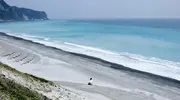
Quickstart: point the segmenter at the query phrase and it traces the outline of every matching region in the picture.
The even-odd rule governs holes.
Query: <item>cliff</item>
[[[0,20],[6,20],[4,21],[9,20],[47,20],[48,18],[45,12],[43,11],[37,11],[30,9],[25,8],[21,8],[14,6],[9,6],[4,0],[0,0]]]

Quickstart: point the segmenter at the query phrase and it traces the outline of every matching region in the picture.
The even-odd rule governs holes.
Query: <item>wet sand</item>
[[[172,80],[160,77],[155,76],[150,74],[143,73],[136,71],[125,69],[123,67],[119,68],[114,68],[118,66],[116,66],[105,62],[98,59],[94,59],[86,56],[80,55],[75,54],[63,51],[57,48],[47,46],[11,36],[5,35],[0,32],[0,61],[9,65],[15,68],[20,71],[28,73],[54,81],[56,81],[56,83],[72,89],[84,91],[97,94],[103,95],[113,100],[155,100],[179,100],[180,96],[180,83],[176,80]],[[90,77],[93,77],[95,86],[88,86],[86,85]]]

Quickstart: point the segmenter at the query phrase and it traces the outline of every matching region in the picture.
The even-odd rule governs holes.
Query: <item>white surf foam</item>
[[[84,46],[70,43],[64,42],[55,41],[53,42],[51,41],[39,40],[30,36],[25,36],[21,35],[23,36],[17,36],[35,42],[37,42],[43,44],[47,46],[50,46],[59,48],[65,51],[78,53],[103,59],[104,60],[115,63],[123,65],[130,68],[146,72],[154,74],[171,78],[175,79],[180,80],[180,63],[178,62],[168,61],[153,57],[149,58],[140,55],[125,53],[115,53],[110,51],[104,50],[97,48]],[[10,35],[16,36],[15,34],[7,33]]]

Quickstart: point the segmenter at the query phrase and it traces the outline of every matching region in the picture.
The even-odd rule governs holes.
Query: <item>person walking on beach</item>
[[[90,80],[88,83],[88,85],[93,85],[93,81],[91,77]]]

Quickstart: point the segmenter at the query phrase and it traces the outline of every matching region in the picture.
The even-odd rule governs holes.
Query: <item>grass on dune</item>
[[[2,99],[3,100],[47,100],[47,97],[43,96],[40,94],[25,87],[21,85],[16,83],[13,81],[6,78],[3,77],[5,76],[0,76],[0,96]]]
[[[49,83],[50,85],[54,85],[54,83],[43,78],[37,77],[36,76],[25,73],[22,73],[13,68],[9,67],[8,65],[2,64],[0,62],[0,67],[4,68],[14,73],[16,73],[20,75],[25,77],[26,78],[32,79],[36,81],[39,81],[45,83]]]
[[[19,84],[14,82],[14,81],[7,78],[0,73],[0,100],[2,99],[3,100],[48,100],[48,98],[34,91],[30,90],[30,89],[23,86]],[[46,83],[50,83],[48,84],[53,85],[53,82],[46,80],[42,78],[37,77],[32,75],[30,75],[26,73],[22,73],[13,68],[10,67],[4,64],[0,63],[0,68],[3,68],[4,69],[21,76],[27,79],[39,82]],[[1,69],[0,70],[1,72]]]

